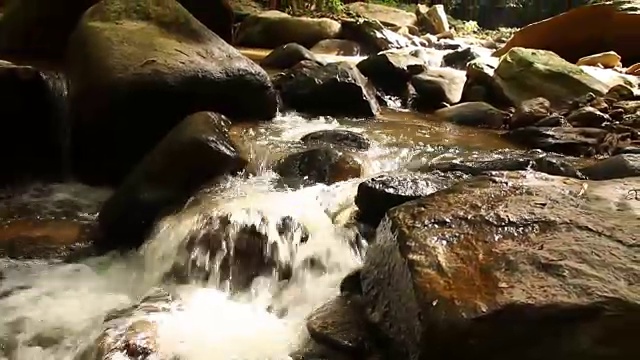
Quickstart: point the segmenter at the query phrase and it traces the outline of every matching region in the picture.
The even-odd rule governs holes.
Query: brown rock
[[[529,148],[573,156],[582,156],[611,155],[624,148],[628,145],[620,135],[604,129],[592,128],[552,127],[530,127],[521,128],[515,129],[504,135],[510,140],[522,146]]]
[[[548,359],[627,359],[637,351],[634,329],[640,326],[640,249],[638,245],[640,202],[625,198],[628,190],[640,186],[639,178],[605,182],[588,182],[534,173],[503,173],[491,178],[480,177],[394,208],[387,213],[388,221],[379,227],[375,243],[369,248],[361,276],[363,295],[369,319],[388,340],[395,358],[465,359],[474,358],[543,360]]]
[[[625,74],[633,75],[638,76],[640,75],[640,63],[636,63],[632,65],[625,71]]]
[[[582,57],[608,51],[614,51],[629,65],[640,61],[640,48],[627,45],[640,41],[640,35],[636,30],[640,21],[640,13],[634,1],[615,1],[593,5],[578,7],[564,13],[545,20],[528,25],[516,32],[510,40],[501,48],[495,52],[493,56],[501,56],[507,53],[512,47],[521,47],[548,50],[552,51],[568,61],[575,63]]]
[[[437,110],[434,114],[437,118],[457,124],[461,125],[499,129],[503,127],[506,120],[508,120],[509,114],[483,102],[468,102]]]
[[[513,129],[528,126],[533,124],[549,116],[552,111],[550,102],[547,99],[540,97],[523,101],[517,108],[513,116],[509,127]]]
[[[607,115],[592,107],[587,106],[580,109],[574,111],[566,117],[567,122],[574,127],[588,127],[595,128],[602,127],[606,123],[611,123],[611,118]]]
[[[579,59],[575,65],[582,66],[596,66],[604,68],[615,68],[622,67],[621,58],[615,51],[611,51],[590,55]]]

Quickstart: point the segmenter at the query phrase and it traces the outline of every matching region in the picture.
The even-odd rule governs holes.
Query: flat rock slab
[[[432,359],[490,358],[495,359],[628,359],[637,355],[637,337],[634,330],[640,326],[640,202],[628,194],[630,190],[640,188],[639,177],[605,181],[584,181],[529,172],[498,172],[459,183],[447,189],[393,208],[387,214],[388,220],[380,225],[375,244],[370,247],[361,274],[362,286],[369,320],[389,338],[397,357],[414,358],[426,353]]]

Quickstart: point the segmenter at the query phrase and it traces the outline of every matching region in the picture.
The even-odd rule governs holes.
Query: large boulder
[[[399,25],[399,27],[411,25],[411,26],[416,25],[417,20],[416,15],[397,8],[395,8],[379,4],[373,4],[359,1],[346,5],[344,9],[352,12],[357,15],[367,18],[374,19],[386,26],[394,27]]]
[[[448,32],[450,29],[446,12],[443,5],[439,4],[430,7],[420,4],[416,8],[415,15],[416,13],[418,26],[425,32],[435,35]]]
[[[27,66],[20,66],[5,62],[0,62],[0,159],[2,166],[0,173],[0,181],[2,185],[36,179],[53,181],[62,179],[63,175],[64,143],[66,88],[66,79],[58,73],[43,71]]]
[[[99,0],[69,0],[62,3],[48,0],[9,0],[3,10],[3,15],[0,19],[0,56],[4,59],[19,61],[36,61],[58,67],[64,59],[68,38],[75,28],[83,13]]]
[[[515,47],[522,47],[534,49],[542,49],[552,51],[573,64],[583,57],[601,52],[614,51],[622,58],[623,63],[630,65],[640,61],[640,49],[628,45],[640,41],[640,35],[636,30],[640,21],[640,14],[638,0],[616,0],[598,4],[578,7],[567,12],[542,21],[531,24],[521,29],[501,48],[495,52],[493,56],[502,56]]]
[[[603,95],[609,90],[608,86],[585,72],[579,67],[562,59],[557,55],[549,51],[528,49],[516,47],[512,49],[504,55],[495,71],[494,78],[504,93],[515,105],[519,105],[522,101],[538,97],[543,97],[549,100],[554,107],[562,107],[575,100],[589,93],[597,95]]]
[[[81,179],[89,182],[118,183],[128,172],[172,127],[186,116],[197,111],[215,111],[234,119],[271,119],[277,111],[277,95],[265,71],[205,27],[174,0],[129,1],[119,0],[106,0],[92,7],[85,15],[70,40],[68,59],[70,87],[70,112],[72,119],[72,154],[76,171]]]
[[[113,195],[107,200],[99,214],[99,225],[103,236],[97,245],[104,249],[137,247],[142,244],[156,220],[160,217],[181,207],[190,196],[203,185],[222,176],[240,171],[246,164],[229,138],[228,129],[228,120],[215,113],[201,112],[189,116],[172,130],[137,166]]]
[[[544,360],[549,359],[627,359],[637,352],[635,329],[640,325],[640,287],[636,280],[640,275],[638,242],[640,202],[625,197],[628,189],[640,187],[639,177],[622,181],[588,182],[539,174],[521,174],[516,172],[476,178],[391,209],[378,229],[376,241],[369,249],[360,276],[365,312],[388,345],[392,358],[468,359],[473,358]]]
[[[311,61],[322,65],[322,62],[310,51],[301,45],[294,43],[289,43],[276,48],[267,55],[260,63],[261,66],[271,69],[287,69],[292,67],[301,61]]]
[[[241,24],[236,35],[236,44],[243,46],[262,48],[273,48],[290,43],[297,43],[308,48],[312,47],[321,40],[336,38],[340,32],[340,23],[332,19],[322,18],[293,17],[278,11],[272,10],[248,16]]]
[[[422,73],[426,70],[426,63],[421,59],[410,54],[411,53],[389,50],[369,57],[359,62],[357,66],[361,73],[370,80],[378,88],[387,94],[404,98],[408,98],[408,83],[412,76]]]
[[[210,0],[206,1],[196,0],[177,0],[184,7],[202,23],[228,43],[232,44],[233,40],[234,11],[229,0]]]
[[[376,98],[375,89],[361,73],[355,65],[347,62],[341,62],[331,63],[324,66],[312,65],[307,61],[303,61],[277,77],[274,81],[276,87],[280,92],[284,105],[299,111],[320,115],[330,115],[364,117],[373,117],[381,110]]]
[[[418,110],[427,112],[444,106],[444,104],[451,105],[458,103],[461,99],[466,79],[465,72],[453,69],[441,68],[430,68],[421,74],[416,75],[411,78],[411,84],[415,91],[415,95],[412,99],[412,106]]]
[[[326,146],[309,149],[291,154],[281,159],[275,164],[274,169],[283,179],[284,183],[289,186],[296,188],[302,185],[312,185],[321,183],[329,185],[340,181],[344,181],[362,176],[362,167],[359,161],[349,154],[343,151]]]

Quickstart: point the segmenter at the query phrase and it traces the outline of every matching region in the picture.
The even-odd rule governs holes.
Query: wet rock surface
[[[614,156],[587,167],[580,170],[587,178],[594,180],[606,180],[640,176],[640,154],[623,154]]]
[[[358,220],[374,227],[378,225],[388,210],[409,201],[426,196],[437,191],[444,189],[465,178],[463,173],[454,171],[445,173],[438,171],[434,171],[427,173],[408,173],[380,175],[361,183],[358,187],[355,203],[358,207]]]
[[[333,63],[323,66],[311,66],[305,61],[276,77],[274,81],[275,86],[279,90],[284,104],[289,107],[296,110],[317,115],[336,115],[340,116],[373,117],[380,111],[380,107],[376,99],[375,90],[368,82],[355,65],[345,62]]]
[[[247,162],[238,152],[228,133],[228,119],[218,114],[205,112],[200,112],[186,118],[167,135],[136,167],[119,188],[103,206],[100,212],[99,221],[103,236],[97,244],[103,248],[109,250],[115,248],[134,248],[142,244],[156,220],[182,206],[194,192],[207,183],[213,183],[223,176],[236,173],[244,169]]]
[[[411,78],[411,84],[415,91],[415,95],[411,100],[411,106],[417,110],[427,112],[441,108],[443,104],[452,105],[460,102],[462,95],[466,78],[464,72],[451,69],[441,68],[429,68],[424,72]]]
[[[376,243],[370,247],[361,275],[363,294],[369,321],[391,340],[394,354],[414,358],[426,354],[435,359],[465,358],[471,356],[486,356],[506,360],[517,354],[526,354],[526,359],[542,359],[551,356],[580,358],[606,353],[606,358],[623,359],[635,351],[635,342],[628,332],[640,323],[640,288],[634,284],[640,275],[638,241],[640,203],[625,199],[628,189],[638,185],[637,178],[607,182],[585,182],[538,174],[532,177],[513,172],[492,177],[477,178],[389,210],[387,223],[379,228]],[[518,323],[518,331],[513,331],[513,322]],[[558,331],[572,336],[559,336]]]
[[[426,65],[424,61],[408,53],[404,53],[390,51],[371,56],[358,63],[357,67],[364,76],[371,80],[376,87],[387,94],[407,99],[408,91],[407,85],[412,76],[422,73],[426,69]]]
[[[283,179],[285,183],[295,188],[302,184],[313,184],[317,183],[332,184],[336,182],[359,177],[362,175],[362,168],[359,162],[353,157],[347,153],[330,147],[320,147],[306,150],[289,155],[277,162],[275,166],[275,170]]]
[[[369,149],[371,145],[370,140],[362,134],[347,130],[333,129],[335,130],[322,130],[313,132],[306,135],[301,138],[301,142],[308,146],[331,145],[347,149],[359,150],[364,151]]]

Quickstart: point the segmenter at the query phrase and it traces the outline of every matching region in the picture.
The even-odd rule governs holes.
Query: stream
[[[329,129],[345,129],[362,133],[373,142],[368,151],[355,154],[365,169],[364,177],[396,171],[416,162],[472,157],[510,147],[492,131],[460,127],[400,109],[384,111],[376,120],[305,117],[295,113],[283,113],[270,123],[234,125],[231,136],[250,161],[248,174],[230,178],[216,189],[202,189],[181,211],[158,222],[153,234],[139,251],[126,254],[109,254],[76,262],[41,259],[15,259],[0,248],[0,360],[82,360],[105,328],[104,319],[116,310],[131,306],[161,287],[178,300],[167,302],[163,311],[132,315],[152,318],[157,327],[157,359],[209,360],[222,359],[257,360],[283,360],[303,342],[306,336],[305,319],[308,314],[337,293],[340,280],[362,262],[366,246],[354,246],[346,223],[360,178],[329,185],[320,184],[298,189],[288,189],[275,185],[277,176],[270,168],[273,160],[301,148],[300,137],[313,131]],[[255,278],[248,290],[231,295],[225,284],[210,280],[208,284],[174,285],[162,277],[177,263],[180,247],[190,235],[206,226],[205,218],[225,213],[236,229],[248,224],[275,223],[289,215],[307,228],[308,240],[284,255],[292,268],[292,275],[286,287],[282,287],[276,274]],[[19,234],[47,235],[66,243],[79,238],[94,220],[102,203],[112,191],[69,182],[62,184],[29,184],[0,193],[0,243]],[[263,232],[273,244],[280,242],[278,229],[266,228]],[[306,265],[311,258],[318,259],[324,266],[321,272]],[[129,359],[120,354],[111,354],[109,359]],[[215,275],[219,264],[206,264]],[[251,49],[252,58],[265,54]]]

